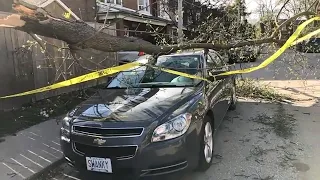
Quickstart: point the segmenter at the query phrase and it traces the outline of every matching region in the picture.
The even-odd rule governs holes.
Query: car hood
[[[196,93],[195,92],[200,88],[193,87],[178,88],[141,88],[119,89],[108,89],[100,90],[92,97],[81,104],[73,111],[72,116],[77,117],[77,119],[96,121],[113,121],[117,122],[122,121],[139,121],[154,120],[160,117],[173,112],[176,109],[190,100]]]

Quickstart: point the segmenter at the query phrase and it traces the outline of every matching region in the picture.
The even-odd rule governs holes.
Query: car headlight
[[[65,117],[62,121],[62,128],[68,130],[70,129],[70,124],[71,118],[67,116],[68,117]]]
[[[163,124],[157,127],[154,131],[152,137],[151,142],[157,142],[172,139],[180,136],[184,134],[188,129],[190,125],[192,115],[188,113],[184,113],[186,114],[182,114]]]
[[[70,122],[72,118],[68,116],[67,116],[62,120],[61,135],[61,140],[63,140],[67,142],[70,142]]]

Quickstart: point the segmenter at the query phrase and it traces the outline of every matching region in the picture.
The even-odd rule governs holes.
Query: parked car
[[[120,51],[122,52],[117,52],[117,59],[119,63],[119,65],[121,65],[132,62],[136,60],[141,56],[145,55],[145,53],[144,52],[132,51]]]
[[[297,51],[308,53],[319,53],[320,51],[320,38],[311,38],[307,41],[304,41],[298,44],[297,45],[296,47]]]
[[[260,54],[260,47],[258,46],[245,46],[243,47],[237,48],[233,48],[229,50],[229,61],[230,63],[247,62],[255,62]]]
[[[213,158],[214,142],[213,137],[228,110],[236,109],[235,75],[218,76],[214,82],[213,75],[228,71],[232,66],[226,66],[227,59],[223,59],[216,51],[184,51],[180,53],[158,56],[154,65],[204,77],[210,80],[210,83],[202,80],[188,78],[172,74],[145,66],[137,67],[121,72],[104,88],[100,90],[92,97],[80,104],[63,119],[60,133],[61,137],[61,145],[65,158],[69,164],[76,167],[80,172],[95,173],[132,179],[148,176],[155,176],[193,169],[204,171],[210,167]],[[136,60],[141,63],[148,63],[148,56],[144,56]]]

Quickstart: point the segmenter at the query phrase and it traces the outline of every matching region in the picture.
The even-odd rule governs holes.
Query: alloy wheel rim
[[[212,158],[213,150],[213,143],[212,128],[210,123],[208,121],[205,126],[204,133],[205,131],[204,136],[204,155],[207,163],[210,163]]]

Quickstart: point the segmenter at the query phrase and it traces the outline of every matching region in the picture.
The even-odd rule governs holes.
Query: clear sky
[[[251,13],[253,13],[248,17],[248,21],[250,22],[254,22],[253,23],[259,20],[259,14],[257,12],[258,5],[257,0],[245,0],[247,8],[247,11]]]
[[[280,7],[280,4],[278,4],[279,0],[245,0],[245,1],[247,8],[247,12],[251,13],[251,14],[248,18],[248,20],[250,23],[254,23],[258,22],[260,18],[259,15],[258,10],[259,4],[264,3],[262,4],[267,4],[268,7],[272,7],[273,8],[277,7],[276,9]],[[199,1],[205,2],[212,1],[210,0],[201,0]],[[234,0],[228,0],[226,1],[233,2],[234,2]],[[216,2],[216,0],[213,1]],[[282,16],[281,14],[280,17]]]
[[[259,7],[258,3],[268,4],[266,5],[271,8],[271,7],[279,10],[281,6],[281,3],[277,3],[280,1],[278,0],[245,0],[247,8],[247,11],[252,13],[248,18],[249,22],[253,22],[253,23],[258,21],[260,17],[259,18],[258,7]],[[280,14],[280,18],[288,18],[287,15],[283,14]]]

